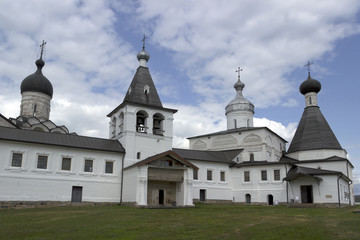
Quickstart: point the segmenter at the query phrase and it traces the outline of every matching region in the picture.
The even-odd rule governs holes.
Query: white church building
[[[317,102],[317,94],[321,88],[321,84],[310,76],[301,84],[300,91],[305,97],[305,108],[294,137],[286,151],[286,140],[268,128],[253,126],[254,105],[243,96],[242,92],[245,86],[239,75],[234,87],[236,91],[235,98],[226,106],[227,130],[198,136],[189,137],[189,149],[172,148],[173,130],[173,120],[177,111],[163,106],[147,66],[150,56],[143,47],[137,56],[140,64],[126,93],[123,102],[106,116],[110,118],[109,129],[109,139],[80,136],[70,132],[65,126],[59,126],[50,120],[50,103],[53,93],[52,83],[41,73],[45,64],[41,57],[36,61],[37,71],[23,80],[20,88],[22,97],[19,116],[15,118],[8,118],[0,114],[0,203],[22,202],[26,203],[39,202],[90,202],[131,204],[139,206],[193,206],[194,202],[231,202],[249,204],[311,204],[352,205],[354,201],[354,193],[352,183],[352,174],[353,166],[321,112]]]

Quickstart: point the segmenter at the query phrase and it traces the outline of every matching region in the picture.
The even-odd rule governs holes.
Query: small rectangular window
[[[207,170],[207,179],[208,181],[212,181],[212,170]]]
[[[276,181],[280,181],[280,170],[274,170],[274,180]]]
[[[248,171],[244,171],[244,182],[250,182],[250,172]]]
[[[266,170],[262,170],[261,173],[261,180],[263,181],[267,181],[267,171]]]
[[[225,171],[221,171],[220,174],[220,181],[225,182]]]
[[[14,167],[21,167],[22,163],[22,153],[13,153],[12,158],[11,166]]]
[[[86,159],[85,161],[84,168],[84,172],[93,172],[93,160],[90,160]]]
[[[64,158],[66,157],[62,158],[62,165],[61,170],[70,171],[71,167],[71,158]]]
[[[193,171],[193,178],[194,180],[198,180],[198,171],[199,170],[195,169]]]
[[[40,155],[38,156],[37,167],[39,169],[47,169],[48,156],[44,155]]]
[[[113,162],[111,161],[106,161],[105,168],[105,173],[112,174],[113,172]]]

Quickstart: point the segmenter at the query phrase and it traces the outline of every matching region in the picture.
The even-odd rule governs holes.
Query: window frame
[[[220,182],[226,182],[226,171],[220,171]]]
[[[267,170],[261,170],[261,181],[268,181]]]
[[[16,151],[12,151],[10,162],[10,167],[15,168],[21,168],[23,167],[24,153],[22,152]],[[17,161],[14,159],[14,155],[20,155],[21,157],[20,162],[20,166],[14,165],[14,160]]]
[[[67,171],[65,172],[71,171],[72,157],[66,156],[62,156],[61,163],[61,171]],[[65,166],[64,163],[65,160],[69,160],[69,169],[67,169],[63,166]]]
[[[86,158],[84,160],[84,167],[83,171],[86,173],[93,173],[94,171],[94,159]],[[87,166],[87,162],[91,162],[91,166]],[[87,167],[90,167],[90,170],[87,170]]]
[[[207,172],[207,179],[206,177],[207,181],[213,181],[213,170],[212,169],[208,169]]]
[[[244,171],[244,181],[245,183],[249,183],[251,179],[250,175],[250,171]]]
[[[193,169],[193,180],[199,180],[198,175],[198,169]]]
[[[45,154],[38,154],[37,156],[36,169],[44,170],[48,169],[48,165],[49,155]],[[45,167],[41,167],[39,166],[39,162],[41,157],[46,157],[45,162]]]
[[[280,169],[274,169],[274,181],[280,181],[281,179],[281,174]],[[278,176],[278,180],[277,178]]]
[[[104,173],[107,174],[114,174],[114,161],[108,160],[105,161],[105,166]],[[108,172],[108,167],[107,169],[109,163],[111,163],[111,172]]]

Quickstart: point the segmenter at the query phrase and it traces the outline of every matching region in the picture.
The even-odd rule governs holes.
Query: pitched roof
[[[232,166],[233,167],[239,168],[244,167],[258,166],[271,165],[279,165],[292,164],[291,162],[277,161],[278,162],[261,161],[252,161],[254,162],[248,161],[243,161],[245,162],[238,163]]]
[[[337,175],[343,177],[345,180],[350,181],[350,179],[338,171],[327,170],[311,168],[296,166],[292,166],[294,167],[290,168],[287,174],[286,178],[283,179],[286,181],[291,181],[296,179],[300,177],[306,176],[310,176],[315,178],[321,181],[322,179],[315,176],[322,175]]]
[[[228,164],[238,155],[243,151],[243,149],[239,149],[220,151],[209,151],[197,150],[183,149],[173,148],[173,151],[182,157],[182,158],[190,160],[196,160],[213,162],[228,163]]]
[[[20,128],[19,127],[4,116],[0,113],[0,121],[1,121],[7,125],[8,125],[8,127],[16,128]]]
[[[287,153],[290,153],[299,151],[321,149],[342,149],[342,148],[332,130],[328,124],[325,118],[322,114],[318,106],[310,106],[305,108],[301,119],[293,139],[288,149]]]
[[[163,108],[162,104],[151,76],[148,67],[139,66],[135,74],[128,90],[126,94],[122,103],[108,114],[107,117],[109,117],[126,103],[128,103],[158,109],[170,111],[174,113],[178,111],[175,109]],[[145,94],[145,88],[146,84],[149,88],[148,94]]]
[[[131,83],[128,91],[124,99],[124,102],[129,102],[139,104],[150,105],[148,106],[162,107],[162,104],[151,76],[148,68],[147,67],[139,66],[135,74]],[[149,88],[148,94],[145,94],[145,89],[144,91],[146,84]]]
[[[190,137],[186,138],[188,139],[192,139],[200,137],[205,137],[219,135],[223,135],[231,133],[239,133],[248,131],[264,129],[269,131],[276,135],[277,136],[284,141],[287,142],[286,140],[276,133],[267,127],[243,127],[241,128],[231,129],[217,132],[209,133],[207,134]]]
[[[120,142],[116,140],[113,140],[98,138],[66,134],[50,133],[31,130],[18,129],[12,128],[0,127],[0,140],[14,141],[38,144],[51,145],[65,147],[77,148],[95,150],[101,151],[118,152],[124,153],[125,151]]]
[[[192,168],[197,169],[198,169],[198,167],[189,162],[185,159],[183,158],[175,152],[170,150],[163,152],[149,157],[136,163],[125,168],[123,169],[128,169],[133,167],[136,166],[141,166],[157,160],[166,156],[168,156],[181,162],[185,165]]]

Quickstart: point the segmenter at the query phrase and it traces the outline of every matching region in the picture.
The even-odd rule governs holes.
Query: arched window
[[[252,152],[250,155],[250,162],[254,162],[254,154]]]
[[[153,134],[158,135],[163,135],[164,130],[163,127],[164,116],[162,114],[158,113],[156,113],[155,115],[154,113],[153,120]]]
[[[124,114],[122,111],[119,116],[119,131],[120,133],[123,132],[124,118]]]
[[[148,95],[150,90],[150,87],[147,85],[144,86],[144,91],[145,95]]]
[[[251,195],[250,194],[246,194],[245,196],[246,202],[247,204],[251,204]]]
[[[137,115],[136,126],[136,131],[139,132],[143,133],[147,133],[147,129],[148,129],[147,125],[147,121],[148,115],[145,111],[141,110],[142,111],[137,112],[136,117]]]
[[[116,135],[116,119],[114,116],[111,121],[110,127],[111,131],[111,137],[115,137]]]

